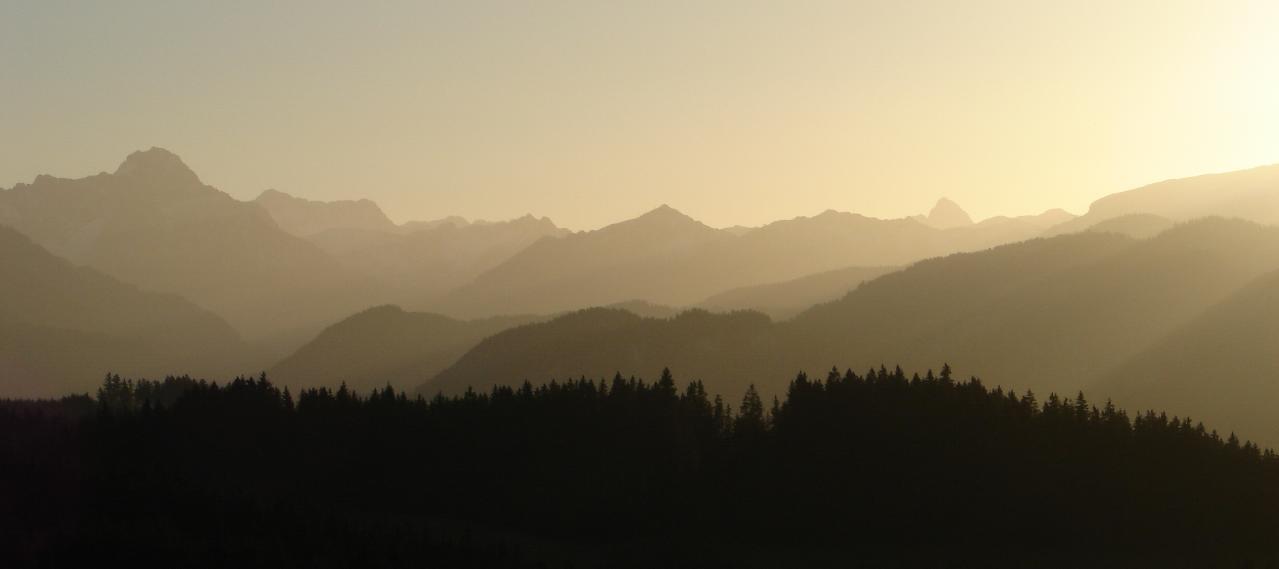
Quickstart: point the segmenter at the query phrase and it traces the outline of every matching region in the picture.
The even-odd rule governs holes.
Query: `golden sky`
[[[509,1],[326,3],[318,2],[71,2],[14,0],[0,5],[0,187],[29,181],[38,173],[75,177],[112,169],[129,151],[160,145],[180,154],[207,182],[246,200],[268,187],[315,199],[372,198],[398,221],[450,215],[495,219],[535,213],[577,230],[598,227],[667,203],[712,225],[755,224],[834,208],[890,218],[926,211],[939,196],[951,197],[979,218],[1063,207],[1078,213],[1100,195],[1163,179],[1279,162],[1279,2],[945,1]]]

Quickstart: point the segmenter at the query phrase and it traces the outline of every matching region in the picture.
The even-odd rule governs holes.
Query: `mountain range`
[[[1020,219],[939,229],[913,219],[884,220],[844,212],[828,211],[816,216],[780,221],[742,233],[712,228],[665,205],[638,217],[597,230],[538,241],[444,298],[443,309],[470,316],[509,313],[550,313],[588,306],[601,306],[636,298],[673,306],[690,306],[728,289],[776,283],[838,269],[903,265],[929,257],[980,249],[1037,236],[1046,227]]]
[[[621,374],[651,377],[667,366],[688,379],[704,379],[712,392],[737,393],[754,381],[768,394],[795,371],[899,364],[910,370],[949,364],[992,383],[1042,394],[1082,389],[1134,407],[1151,406],[1189,413],[1257,439],[1279,441],[1279,424],[1264,411],[1279,398],[1279,376],[1267,349],[1278,338],[1279,235],[1279,165],[1163,182],[1098,199],[1082,217],[1053,209],[1038,215],[973,220],[957,203],[943,198],[926,215],[886,220],[835,210],[754,227],[712,228],[668,206],[593,231],[571,232],[534,215],[506,221],[471,221],[455,216],[396,224],[371,200],[311,201],[271,189],[246,202],[205,184],[174,153],[155,148],[129,155],[116,170],[74,180],[43,176],[0,192],[0,245],[10,277],[0,284],[0,395],[51,395],[89,389],[107,372],[141,375],[188,373],[218,377],[265,369],[281,383],[299,387],[345,382],[359,391],[391,384],[431,393],[522,381]],[[1237,378],[1224,386],[1213,377]]]

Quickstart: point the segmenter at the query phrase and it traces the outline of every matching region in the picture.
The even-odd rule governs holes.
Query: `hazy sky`
[[[444,216],[507,218],[530,212],[580,230],[630,217],[665,202],[713,225],[750,224],[837,209],[893,217],[921,212],[945,194],[979,217],[1037,212],[1055,206],[1081,212],[1098,196],[1161,179],[1279,162],[1279,2],[946,1],[942,2],[671,1],[403,2],[76,2],[0,0],[0,188],[29,181],[38,173],[75,177],[112,169],[131,150],[161,145],[181,155],[209,183],[246,200],[268,187],[315,199],[372,198],[397,220]]]

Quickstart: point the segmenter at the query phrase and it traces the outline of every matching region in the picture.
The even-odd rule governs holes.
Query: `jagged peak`
[[[136,151],[128,155],[114,173],[118,176],[149,178],[168,183],[201,185],[198,177],[182,160],[179,156],[165,149],[158,147],[153,147],[144,151]]]
[[[529,213],[511,221],[514,222],[533,225],[542,225],[554,228],[559,228],[550,218],[545,216],[539,217]]]

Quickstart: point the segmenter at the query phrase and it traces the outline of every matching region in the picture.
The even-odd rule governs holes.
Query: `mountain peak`
[[[117,176],[140,177],[177,185],[200,185],[201,183],[197,175],[183,162],[179,156],[165,149],[153,146],[150,150],[136,151],[128,155],[115,172]]]
[[[932,208],[926,218],[927,225],[940,229],[968,226],[974,223],[969,214],[953,201],[943,196]]]
[[[690,217],[666,204],[662,204],[657,207],[642,215],[638,219],[663,220],[681,220],[696,221]]]
[[[294,200],[299,199],[290,194],[272,188],[268,188],[262,192],[254,201],[261,202],[271,200]]]

